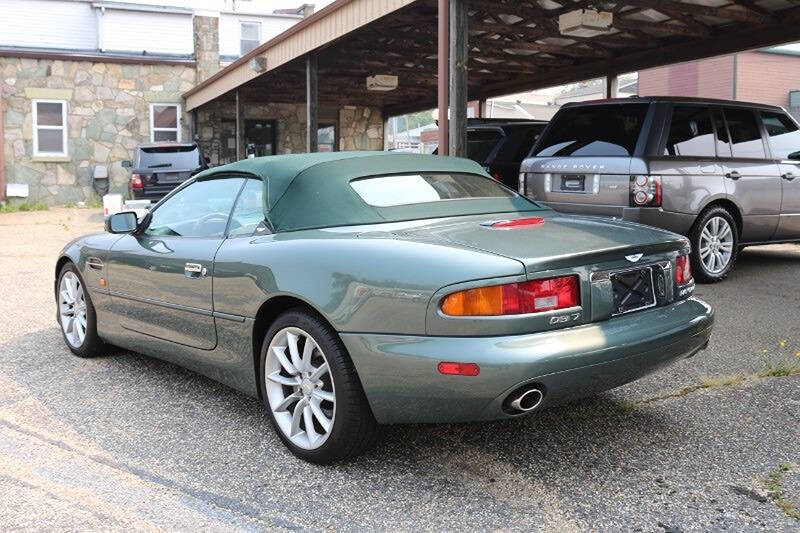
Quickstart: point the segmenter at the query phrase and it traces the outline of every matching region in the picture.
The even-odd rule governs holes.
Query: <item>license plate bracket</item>
[[[567,192],[585,192],[586,175],[561,175],[561,190]]]
[[[611,273],[610,278],[612,286],[613,300],[613,315],[620,315],[652,307],[657,304],[654,286],[653,268],[648,266]]]

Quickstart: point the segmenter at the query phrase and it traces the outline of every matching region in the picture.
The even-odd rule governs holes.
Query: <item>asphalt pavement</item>
[[[800,245],[778,245],[746,249],[728,281],[698,288],[697,294],[716,307],[717,321],[709,349],[637,382],[599,396],[511,421],[475,424],[391,426],[376,449],[353,461],[328,467],[312,466],[291,456],[273,432],[261,403],[182,368],[124,350],[89,361],[71,356],[54,321],[53,270],[57,252],[70,238],[102,227],[99,210],[63,209],[0,216],[0,530],[347,530],[436,531],[447,530],[800,531],[800,423],[800,375],[779,376],[784,368],[800,363]]]

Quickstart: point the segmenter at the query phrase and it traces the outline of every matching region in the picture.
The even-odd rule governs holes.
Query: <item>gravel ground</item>
[[[52,530],[264,530],[535,530],[694,531],[698,530],[783,531],[800,529],[800,520],[790,517],[778,503],[800,506],[800,376],[757,378],[755,374],[783,360],[795,361],[800,348],[800,291],[797,287],[800,247],[787,245],[746,249],[729,281],[713,286],[700,286],[698,293],[717,308],[717,322],[710,349],[642,380],[598,397],[510,422],[387,427],[380,447],[355,461],[330,467],[311,466],[290,456],[273,432],[259,402],[183,369],[133,353],[121,352],[93,360],[76,359],[66,349],[56,325],[52,298],[53,266],[58,249],[70,238],[101,227],[101,212],[82,209],[56,209],[46,212],[0,215],[0,308],[5,334],[0,342],[0,529]],[[767,478],[784,464],[790,467],[780,475],[780,494],[769,492]]]

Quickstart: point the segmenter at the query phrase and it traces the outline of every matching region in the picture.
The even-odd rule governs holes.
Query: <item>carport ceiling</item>
[[[616,1],[554,0],[469,0],[469,99],[479,99],[706,57],[800,40],[800,0],[622,0]],[[420,0],[370,23],[319,49],[319,105],[359,104],[385,107],[387,115],[436,107],[437,25],[437,0]],[[253,79],[242,87],[243,101],[301,102],[304,98],[305,68],[304,58],[299,58]],[[559,33],[558,16],[579,8],[592,8],[613,13],[613,28],[610,33],[588,37],[568,37]],[[365,77],[374,74],[393,74],[399,76],[399,88],[383,93],[366,91]]]

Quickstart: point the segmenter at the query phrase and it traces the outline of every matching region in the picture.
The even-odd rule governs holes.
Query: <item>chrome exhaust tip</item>
[[[536,386],[529,386],[516,391],[510,395],[507,403],[508,409],[514,413],[523,413],[532,411],[539,407],[543,401],[544,393]]]

